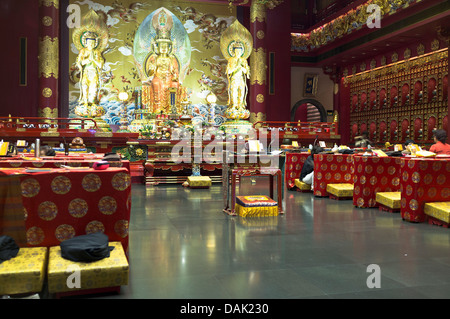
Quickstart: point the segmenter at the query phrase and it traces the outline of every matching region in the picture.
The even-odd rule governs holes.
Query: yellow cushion
[[[433,202],[429,203],[425,203],[424,210],[425,214],[430,216],[447,223],[450,223],[450,202]]]
[[[341,183],[337,184],[327,184],[327,192],[337,197],[352,197],[353,195],[353,191],[354,187],[353,184],[344,183]]]
[[[72,291],[114,287],[120,286],[128,284],[129,265],[122,246],[120,242],[110,242],[109,245],[115,247],[110,253],[111,256],[98,261],[88,263],[80,262],[75,262],[61,257],[61,251],[60,246],[51,247],[49,255],[48,272],[48,289],[50,293],[58,293]],[[72,285],[78,283],[75,277],[76,273],[75,269],[79,270],[79,277],[80,287],[68,287],[68,282]],[[73,268],[74,264],[77,268]]]
[[[303,182],[298,179],[295,179],[295,186],[299,188],[301,190],[311,190],[311,185],[309,184],[307,184]]]
[[[9,295],[41,292],[45,275],[45,268],[47,264],[47,257],[48,249],[45,247],[26,247],[20,249],[16,257],[0,263],[0,295]]]
[[[258,217],[277,216],[278,214],[278,206],[266,206],[248,207],[242,206],[238,204],[235,205],[235,210],[238,215],[242,217]]]
[[[212,182],[210,177],[208,176],[189,176],[188,178],[188,182],[190,187],[206,187],[211,186]]]
[[[399,209],[401,206],[401,192],[380,192],[376,193],[376,202],[381,204],[392,209]]]

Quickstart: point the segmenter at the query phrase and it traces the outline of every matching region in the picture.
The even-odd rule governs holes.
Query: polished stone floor
[[[215,184],[211,189],[191,189],[176,185],[147,186],[133,183],[132,190],[133,197],[130,227],[130,284],[122,288],[121,293],[106,298],[198,299],[235,299],[346,298],[359,299],[386,298],[450,298],[450,229],[426,224],[410,223],[402,220],[399,214],[382,212],[377,209],[365,209],[355,208],[350,201],[338,201],[325,198],[316,198],[310,194],[288,191],[285,195],[285,214],[272,218],[245,218],[228,216],[222,212],[222,199],[221,184]],[[260,178],[254,186],[248,178],[241,183],[241,194],[267,194],[264,178]],[[374,264],[380,267],[375,272],[367,266]],[[378,283],[379,287],[368,288],[368,284]],[[379,274],[379,280],[374,279]]]

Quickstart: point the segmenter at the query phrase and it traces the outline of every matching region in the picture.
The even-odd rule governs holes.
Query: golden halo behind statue
[[[253,45],[253,39],[251,33],[236,19],[222,34],[220,41],[220,48],[223,55],[227,60],[233,56],[232,50],[237,46],[243,47],[244,51],[243,56],[244,59],[248,59],[252,51]]]
[[[80,27],[75,29],[73,33],[72,39],[75,46],[79,51],[85,47],[85,42],[87,38],[96,38],[96,46],[95,48],[102,52],[105,50],[108,44],[109,36],[107,28],[103,21],[99,16],[94,10],[90,10],[82,19]]]

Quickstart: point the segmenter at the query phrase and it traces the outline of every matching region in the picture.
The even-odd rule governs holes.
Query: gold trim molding
[[[39,74],[45,77],[45,78],[49,78],[53,76],[56,79],[58,79],[59,69],[59,39],[56,37],[51,39],[49,36],[45,36],[44,38],[40,40],[39,47],[39,52],[38,56],[39,64]]]
[[[40,6],[44,6],[49,7],[53,6],[57,9],[59,9],[59,0],[40,0],[39,3]]]
[[[40,108],[38,111],[38,117],[53,118],[57,118],[58,116],[58,109],[56,108],[44,107],[46,108]]]
[[[266,121],[267,116],[266,115],[266,114],[261,112],[255,113],[256,112],[251,112],[250,114],[249,121],[253,124],[257,122],[264,121]]]
[[[262,48],[254,49],[250,57],[250,67],[251,71],[250,82],[251,85],[258,84],[262,85],[266,83],[266,72],[267,68],[266,61],[266,53],[263,47]]]
[[[47,87],[42,90],[42,95],[46,98],[47,98],[51,97],[53,93],[51,89]]]

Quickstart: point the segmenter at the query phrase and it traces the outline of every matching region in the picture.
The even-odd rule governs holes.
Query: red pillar
[[[250,59],[250,67],[251,73],[250,77],[249,96],[250,123],[253,123],[266,120],[267,113],[266,109],[267,89],[267,56],[265,43],[266,31],[266,5],[258,1],[252,1],[250,9],[250,31],[253,36],[253,50]]]
[[[54,118],[58,117],[58,101],[59,89],[58,85],[59,71],[59,30],[60,26],[59,15],[59,0],[39,0],[39,56],[39,93],[38,116],[43,117]]]

